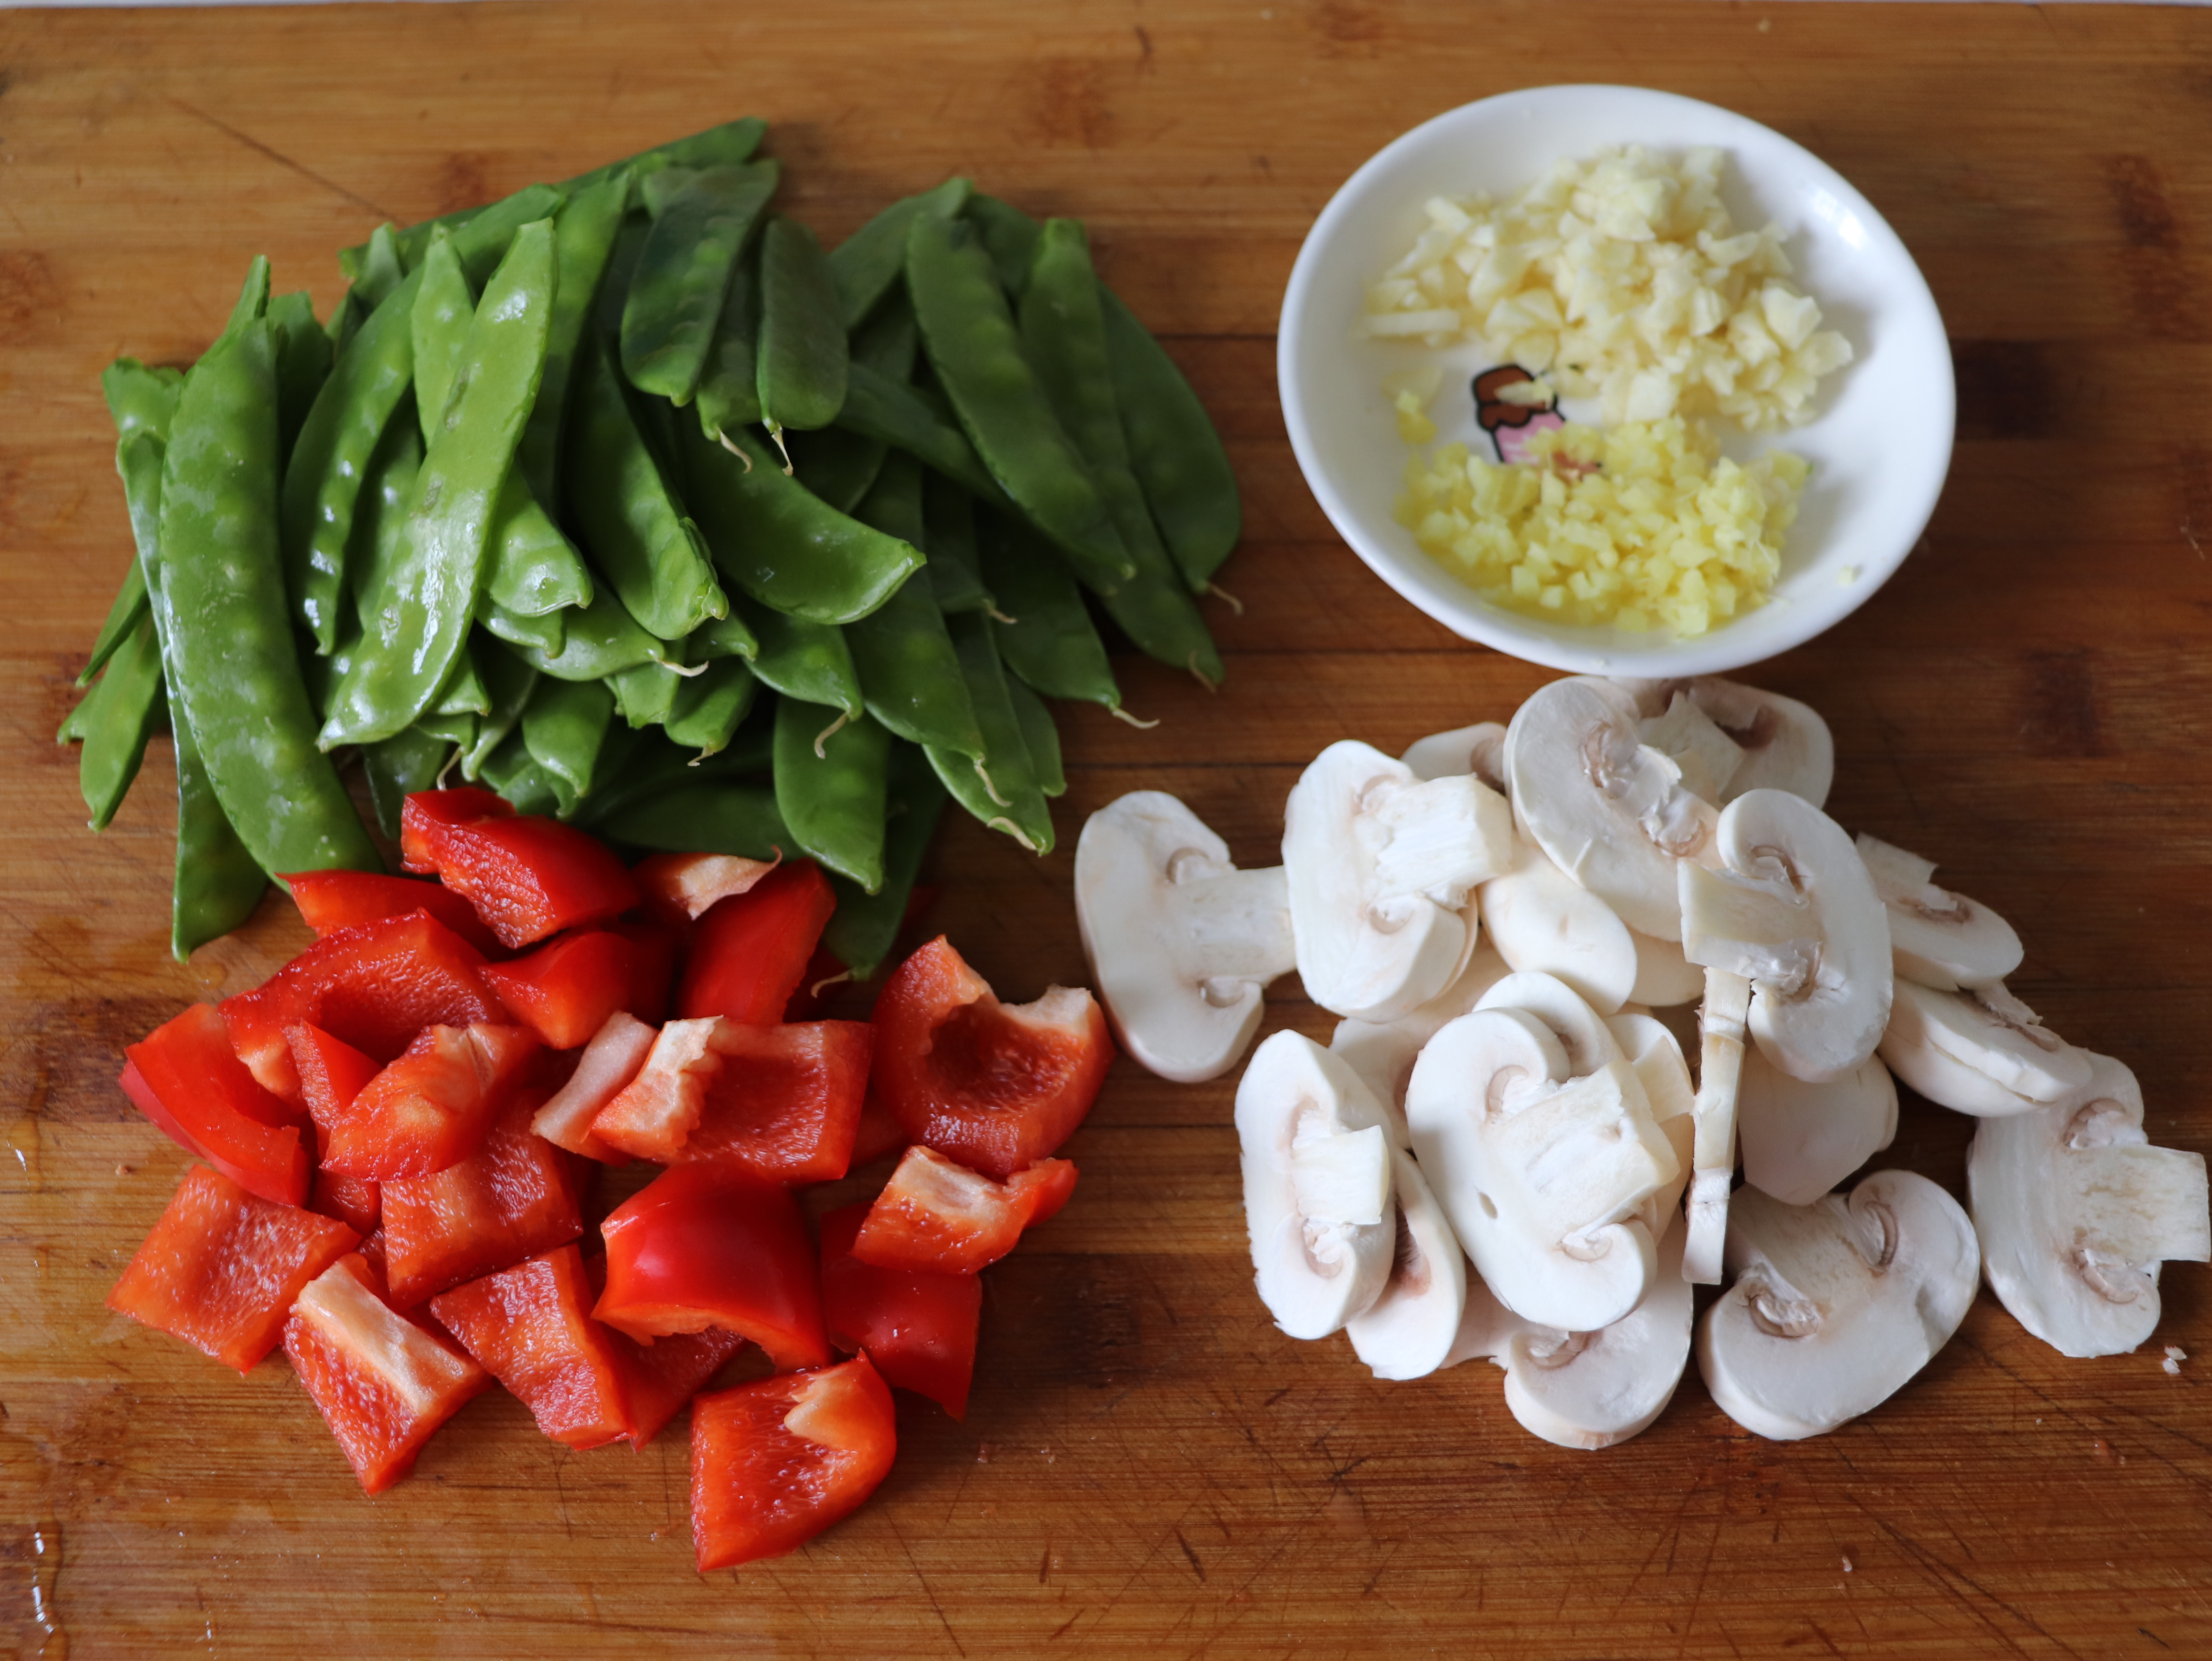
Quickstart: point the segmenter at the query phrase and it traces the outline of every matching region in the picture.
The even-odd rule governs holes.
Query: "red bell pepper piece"
[[[835,894],[818,867],[802,861],[781,866],[747,892],[720,900],[698,920],[678,1000],[678,1013],[686,1019],[719,1015],[744,1025],[766,1025],[780,1022],[836,904]]]
[[[673,1163],[703,1111],[707,1084],[722,1070],[721,1046],[732,1024],[711,1018],[668,1022],[661,1030],[636,1074],[592,1121],[589,1135],[626,1154],[665,1164]]]
[[[778,866],[779,861],[763,861],[727,855],[703,853],[667,853],[650,856],[630,869],[647,910],[663,921],[685,928],[720,899],[748,892]]]
[[[390,1302],[404,1311],[465,1281],[504,1269],[576,1238],[584,1232],[579,1198],[565,1154],[530,1129],[531,1119],[544,1098],[527,1088],[514,1097],[476,1151],[455,1165],[428,1176],[384,1182],[380,1188]]]
[[[677,965],[684,938],[671,927],[655,921],[618,921],[609,927],[631,944],[634,953],[629,995],[623,1008],[640,1019],[658,1026],[667,1019]]]
[[[482,1143],[538,1045],[536,1037],[524,1028],[477,1023],[465,1028],[441,1025],[427,1027],[406,1052],[377,1074],[337,1119],[320,1127],[325,1135],[323,1168],[338,1174],[368,1178],[387,1185],[398,1179],[433,1175],[468,1158]]]
[[[313,1025],[301,1024],[287,1030],[287,1042],[311,1116],[317,1125],[319,1167],[313,1177],[307,1207],[312,1211],[344,1221],[365,1236],[374,1227],[380,1212],[376,1183],[319,1168],[327,1138],[319,1127],[337,1122],[380,1068],[378,1062]]]
[[[982,1281],[975,1275],[882,1269],[852,1256],[851,1246],[871,1208],[865,1202],[829,1212],[820,1220],[824,1317],[832,1342],[842,1351],[865,1350],[886,1382],[935,1400],[954,1419],[963,1419],[971,1383],[980,1320]]]
[[[358,1244],[360,1234],[343,1223],[261,1199],[206,1165],[195,1165],[185,1175],[162,1215],[106,1299],[110,1308],[190,1343],[225,1365],[246,1372],[276,1345],[291,1306],[303,1287]]]
[[[1025,1228],[1049,1219],[1063,1207],[1075,1187],[1078,1169],[1067,1159],[1047,1159],[1000,1183],[957,1164],[925,1145],[910,1147],[869,1212],[850,1250],[860,1261],[884,1269],[972,1274],[1011,1252]]]
[[[629,1435],[634,1449],[642,1450],[747,1342],[742,1335],[710,1326],[696,1333],[665,1335],[642,1345],[617,1329],[600,1323],[599,1330],[621,1364],[630,1427]],[[598,1254],[584,1260],[585,1271],[594,1298],[604,1291],[606,1276],[606,1256]]]
[[[528,1406],[544,1433],[579,1451],[598,1447],[631,1433],[622,1366],[609,1341],[614,1335],[588,1315],[592,1296],[579,1247],[571,1243],[431,1299],[430,1311],[500,1382]]]
[[[847,1174],[868,1077],[874,1030],[865,1022],[827,1021],[771,1026],[744,1026],[725,1022],[715,1047],[723,1059],[720,1071],[706,1082],[699,1119],[674,1155],[678,1161],[726,1159],[772,1182],[796,1185],[832,1181]]]
[[[878,996],[872,1018],[878,1030],[872,1084],[912,1141],[928,1144],[971,1168],[1003,1179],[1054,1152],[1080,1123],[1099,1092],[1114,1052],[1103,1014],[1087,990],[1054,986],[1030,1005],[1004,1006],[941,935],[916,951],[893,973]]]
[[[296,873],[282,877],[303,919],[319,937],[380,919],[423,911],[487,955],[499,950],[497,940],[465,898],[434,882],[343,869]]]
[[[664,1334],[689,1333],[717,1325],[758,1342],[780,1370],[823,1365],[830,1358],[821,1316],[817,1264],[798,1204],[787,1191],[733,1167],[708,1162],[667,1171],[608,1216],[601,1227],[607,1244],[607,1285],[592,1313],[642,1343]]]
[[[872,1087],[866,1094],[857,1126],[848,1171],[857,1171],[890,1155],[902,1153],[909,1145],[903,1127],[882,1103],[880,1098]]]
[[[280,1205],[298,1206],[307,1196],[311,1167],[295,1110],[262,1086],[233,1051],[226,1024],[215,1005],[196,1004],[126,1050],[125,1093],[167,1134],[250,1193]]]
[[[358,1253],[343,1257],[302,1290],[284,1327],[283,1347],[297,1376],[326,1421],[367,1494],[377,1494],[409,1473],[422,1445],[453,1414],[493,1383],[491,1376],[471,1359],[393,1311],[380,1296],[372,1271]]]
[[[507,1008],[553,1050],[568,1050],[585,1045],[611,1014],[632,1003],[636,949],[629,939],[608,930],[589,930],[562,937],[510,962],[487,964],[483,975]]]
[[[403,853],[410,870],[434,869],[447,886],[465,896],[504,946],[514,951],[565,929],[608,920],[639,904],[639,894],[627,870],[606,847],[580,830],[544,817],[517,814],[501,800],[495,811],[485,806],[486,791],[416,792],[403,804]]]
[[[424,1026],[505,1021],[508,1015],[482,974],[484,958],[453,932],[423,913],[363,923],[319,940],[258,988],[224,1001],[220,1008],[237,1055],[266,1088],[292,1102],[300,1099],[301,1084],[284,1037],[287,1028],[302,1023],[314,1025],[384,1063],[399,1056]]]
[[[626,1087],[641,1068],[659,1035],[656,1028],[621,1010],[609,1017],[583,1050],[570,1077],[538,1112],[532,1126],[539,1136],[574,1153],[612,1165],[628,1164],[629,1156],[600,1141],[590,1129],[599,1113]]]
[[[896,1451],[895,1409],[888,1390],[866,1356],[819,1371],[774,1378],[697,1397],[692,1411],[692,1504],[697,1566],[702,1573],[787,1553],[853,1512],[872,1493],[890,1468]]]

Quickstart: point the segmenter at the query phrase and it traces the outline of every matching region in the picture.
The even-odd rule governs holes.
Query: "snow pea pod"
[[[439,716],[455,716],[465,714],[477,715],[488,713],[490,707],[489,693],[477,670],[472,651],[466,641],[447,680],[434,699],[429,715]]]
[[[1102,496],[1054,413],[1036,374],[1024,356],[1013,319],[988,255],[969,223],[923,215],[914,220],[908,247],[908,279],[925,351],[978,456],[1005,491],[1102,594],[1111,592],[1136,573]]]
[[[726,435],[738,453],[701,435],[688,435],[683,450],[687,492],[719,569],[726,579],[764,605],[823,624],[846,622],[875,609],[923,561],[919,551],[823,503],[796,479],[787,477],[755,437],[741,433]]]
[[[395,243],[404,267],[411,271],[421,262],[434,234],[441,228],[453,236],[471,282],[481,288],[503,256],[513,233],[522,226],[558,214],[567,198],[559,187],[536,183],[492,204],[419,224],[398,234]]]
[[[551,224],[541,219],[518,231],[477,308],[447,417],[427,450],[407,511],[407,548],[376,594],[363,596],[365,633],[362,651],[333,695],[333,709],[318,740],[326,747],[392,736],[422,713],[446,675],[465,636],[481,586],[494,512],[541,374],[555,279]]]
[[[70,715],[58,738],[62,742],[82,739],[79,786],[94,831],[106,830],[135,778],[162,709],[162,671],[160,649],[150,617],[142,613],[137,624],[111,659],[106,671]]]
[[[531,753],[520,730],[515,731],[486,759],[481,777],[520,813],[552,815],[560,811],[562,799],[559,784]]]
[[[905,451],[987,502],[1004,503],[1006,498],[959,427],[941,418],[915,390],[856,361],[851,367],[847,399],[837,419],[840,428]]]
[[[460,762],[463,776],[472,782],[479,776],[485,760],[513,732],[538,684],[538,672],[496,640],[480,633],[472,640],[471,648],[489,697],[489,709],[480,717],[475,739],[464,751]]]
[[[1012,519],[986,512],[976,514],[977,543],[982,577],[1002,615],[991,622],[996,642],[1007,666],[1024,682],[1047,697],[1096,703],[1118,711],[1121,699],[1106,654],[1073,578],[1028,527]]]
[[[1225,676],[1218,652],[1178,570],[1160,540],[1145,496],[1131,471],[1129,453],[1115,399],[1097,282],[1079,222],[1056,218],[1046,223],[1037,243],[1018,312],[1024,347],[1060,421],[1090,467],[1137,571],[1133,580],[1102,597],[1108,612],[1140,649],[1161,662],[1188,669],[1211,687]]]
[[[743,724],[722,752],[704,757],[652,728],[637,733],[623,755],[601,765],[604,779],[574,817],[578,823],[591,828],[674,790],[732,782],[772,769],[774,711],[767,710]]]
[[[679,641],[708,619],[727,615],[728,605],[700,532],[684,512],[638,428],[623,388],[599,340],[591,338],[582,344],[566,479],[568,508],[599,569],[637,623],[661,640]]]
[[[979,757],[984,746],[957,656],[924,569],[908,579],[878,610],[844,627],[868,710],[878,723],[900,738]],[[901,456],[890,465],[860,509],[861,517],[879,528],[917,543],[922,538],[921,469],[911,458]]]
[[[1049,800],[1066,794],[1066,785],[1060,743],[1053,717],[1042,699],[1022,681],[1009,676],[1005,684],[1042,794]]]
[[[149,611],[144,555],[158,536],[160,476],[163,449],[184,377],[174,369],[149,369],[133,359],[118,359],[102,372],[101,383],[118,434],[117,461],[137,551],[86,663],[75,683],[87,687]]]
[[[772,435],[787,428],[803,430],[823,428],[835,419],[846,397],[849,345],[828,259],[812,230],[797,221],[778,215],[770,218],[763,233],[761,256],[762,312],[757,352],[757,385],[763,419]]]
[[[620,332],[622,371],[631,385],[682,404],[690,401],[700,378],[727,290],[731,270],[778,181],[778,164],[769,161],[705,169],[670,199],[647,234],[623,301]]]
[[[452,390],[463,362],[477,299],[450,238],[442,228],[431,238],[410,308],[416,404],[422,437],[427,447],[443,427]]]
[[[654,794],[592,822],[595,832],[611,841],[647,850],[716,853],[766,861],[799,851],[794,837],[782,819],[773,788],[725,782],[687,785]]]
[[[592,788],[598,759],[614,715],[615,699],[602,682],[574,682],[548,678],[542,680],[521,718],[520,733],[532,759],[552,779],[564,818]]]
[[[924,516],[927,563],[925,568],[939,611],[947,613],[994,609],[992,597],[982,582],[975,540],[974,502],[969,493],[933,472],[923,481]]]
[[[198,946],[242,925],[253,913],[269,879],[240,837],[216,799],[190,729],[172,703],[170,724],[174,740],[178,789],[177,829],[172,903],[172,952],[177,962],[185,962]]]
[[[541,503],[559,501],[559,467],[572,374],[597,293],[623,218],[631,191],[631,174],[626,167],[606,179],[574,191],[555,224],[556,279],[544,370],[529,420],[518,443],[516,468]]]
[[[830,427],[803,434],[792,430],[782,434],[782,443],[791,459],[793,476],[818,498],[840,512],[852,514],[875,482],[887,453],[884,444],[841,428]]]
[[[663,724],[674,707],[679,690],[685,683],[685,677],[671,666],[658,663],[648,663],[620,672],[605,681],[614,697],[616,713],[633,729]]]
[[[503,607],[488,593],[478,597],[473,615],[477,626],[512,647],[551,658],[559,657],[566,649],[568,610],[556,610],[537,615],[529,615]],[[597,605],[603,597],[596,595],[578,611]]]
[[[361,758],[373,808],[380,827],[387,837],[397,840],[400,833],[402,807],[406,794],[433,788],[453,748],[450,741],[413,725],[399,733],[362,747]]]
[[[80,688],[88,686],[149,612],[149,603],[141,567],[135,556],[126,569],[125,575],[91,650],[87,663],[75,678],[74,684]]]
[[[759,654],[759,641],[742,616],[733,610],[729,617],[708,622],[696,630],[685,643],[684,657],[687,663],[698,664],[733,656],[750,660]]]
[[[919,343],[918,327],[902,283],[875,309],[868,318],[851,331],[850,356],[852,363],[864,363],[878,374],[902,385],[912,380]]]
[[[1054,831],[1048,806],[1038,782],[988,621],[980,616],[964,616],[948,622],[984,741],[984,754],[979,759],[951,750],[925,747],[929,764],[957,801],[989,828],[1004,830],[1032,853],[1049,853],[1054,844]]]
[[[873,895],[835,873],[830,879],[837,896],[837,906],[822,937],[822,945],[860,980],[870,977],[895,946],[921,867],[946,800],[945,790],[922,751],[910,744],[894,744],[885,770],[884,879]]]
[[[343,866],[374,870],[381,864],[329,759],[316,748],[313,720],[286,614],[277,538],[278,472],[274,327],[264,319],[246,324],[216,344],[187,378],[173,423],[162,471],[159,586],[149,581],[173,695],[184,714],[223,812],[261,867],[270,874]]]
[[[527,663],[549,677],[568,681],[597,681],[641,664],[666,660],[667,648],[634,621],[611,587],[603,589],[589,605],[551,615],[565,622],[564,636],[557,649],[547,650],[503,634]]]
[[[758,654],[751,660],[751,672],[767,686],[790,697],[837,709],[854,719],[864,713],[865,706],[852,656],[840,627],[785,614],[740,599],[737,606],[759,642]]]
[[[266,313],[278,329],[276,366],[281,453],[288,455],[323,380],[327,377],[333,358],[332,342],[314,317],[312,297],[304,289],[270,298]]]
[[[820,708],[790,698],[781,699],[776,715],[773,779],[777,808],[799,848],[830,871],[844,875],[871,894],[883,886],[885,797],[884,771],[891,738],[883,727],[862,715],[823,735]]]
[[[846,329],[855,329],[899,280],[903,271],[906,241],[914,216],[926,211],[950,218],[958,214],[973,188],[969,180],[957,175],[933,189],[896,201],[856,230],[827,257]]]
[[[481,716],[474,712],[464,712],[448,715],[428,715],[419,720],[411,729],[437,739],[445,746],[446,760],[441,768],[455,761],[475,744],[479,734]]]
[[[661,726],[670,740],[697,751],[701,760],[725,751],[754,704],[759,684],[744,660],[732,657],[715,661],[701,675],[689,678],[678,688],[674,703]]]
[[[1169,550],[1190,588],[1202,592],[1236,544],[1241,532],[1241,505],[1236,480],[1219,435],[1182,372],[1156,339],[1110,289],[1100,287],[1109,361],[1134,474]]]
[[[378,228],[364,247],[364,254],[357,271],[352,274],[352,285],[349,292],[361,300],[363,318],[382,302],[404,277],[408,265],[401,256],[396,228],[388,222]]]
[[[1040,228],[1033,218],[999,198],[982,192],[974,192],[963,207],[963,216],[973,223],[1007,295],[1018,299],[1026,281]]]
[[[730,286],[696,392],[696,405],[702,431],[712,440],[761,420],[757,382],[757,343],[760,304],[757,256],[750,250],[743,252],[732,272]]]

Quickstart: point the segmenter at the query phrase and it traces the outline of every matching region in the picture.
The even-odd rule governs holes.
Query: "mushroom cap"
[[[1604,1019],[1565,983],[1548,974],[1517,971],[1492,983],[1476,1001],[1476,1009],[1509,1008],[1533,1016],[1559,1041],[1565,1056],[1571,1077],[1592,1074],[1612,1061],[1626,1059]]]
[[[2026,1104],[2063,1099],[2088,1084],[2093,1068],[2088,1055],[2042,1027],[2033,1013],[2001,986],[1948,993],[1901,980],[1881,1047],[1882,1056],[1904,1080],[1933,1102],[1978,1116],[2004,1116],[2029,1110]]]
[[[1493,790],[1505,794],[1504,751],[1506,727],[1499,722],[1486,721],[1424,737],[1407,747],[1400,758],[1419,778],[1426,781],[1469,773]]]
[[[1754,789],[1772,788],[1793,793],[1817,808],[1824,806],[1832,783],[1835,749],[1830,729],[1819,713],[1797,700],[1717,677],[1700,677],[1687,688],[1690,699],[1740,748],[1741,758],[1721,798],[1723,806]]]
[[[1973,1226],[1956,1201],[1938,1185],[1912,1172],[1885,1170],[1863,1178],[1847,1199],[1833,1193],[1807,1207],[1791,1207],[1753,1188],[1739,1191],[1730,1206],[1726,1253],[1737,1280],[1705,1313],[1696,1342],[1701,1372],[1717,1405],[1745,1428],[1770,1439],[1788,1440],[1823,1433],[1887,1400],[1930,1360],[1962,1322],[1979,1281]]]
[[[1738,1094],[1737,1123],[1740,1151],[1747,1182],[1786,1204],[1808,1205],[1834,1188],[1893,1139],[1898,1122],[1898,1097],[1894,1081],[1879,1057],[1870,1057],[1838,1079],[1817,1083],[1799,1080],[1777,1068],[1756,1048],[1744,1057]]]
[[[1703,966],[1687,962],[1679,941],[1662,940],[1632,930],[1628,931],[1636,953],[1636,975],[1627,1001],[1652,1008],[1667,1008],[1692,1003],[1703,995],[1705,980]]]
[[[1505,764],[1516,823],[1567,875],[1600,897],[1629,927],[1661,939],[1680,939],[1681,921],[1674,869],[1681,856],[1695,855],[1710,843],[1712,810],[1683,786],[1678,764],[1640,739],[1635,702],[1613,684],[1594,677],[1570,677],[1540,687],[1517,710],[1507,731]]]
[[[1211,1079],[1234,1065],[1249,1046],[1262,1018],[1262,988],[1294,964],[1286,887],[1280,870],[1237,873],[1222,839],[1172,794],[1146,790],[1126,794],[1090,817],[1077,846],[1074,876],[1076,909],[1084,950],[1115,1035],[1124,1050],[1155,1074],[1185,1084]]]
[[[1655,1265],[1654,1243],[1642,1221],[1624,1220],[1675,1173],[1673,1150],[1651,1120],[1640,1087],[1625,1061],[1613,1061],[1586,1078],[1573,1078],[1564,1048],[1539,1019],[1516,1009],[1478,1009],[1445,1025],[1420,1053],[1408,1085],[1406,1107],[1415,1155],[1463,1247],[1499,1300],[1526,1318],[1570,1330],[1594,1330],[1628,1313],[1648,1287]]]
[[[2130,1352],[2151,1335],[2162,1313],[2158,1276],[2161,1262],[2212,1259],[2212,1217],[2209,1217],[2204,1157],[2149,1145],[2142,1127],[2143,1103],[2136,1079],[2123,1063],[2093,1052],[2090,1080],[2064,1098],[2011,1116],[1983,1120],[1968,1152],[1969,1198],[1987,1280],[2005,1307],[2033,1335],[2069,1357],[2092,1357]]]
[[[1402,1150],[1394,1155],[1394,1191],[1398,1203],[1395,1256],[1388,1282],[1373,1304],[1347,1322],[1346,1329],[1355,1353],[1377,1378],[1396,1380],[1423,1377],[1444,1365],[1460,1326],[1468,1287],[1465,1253],[1414,1160]]]
[[[1638,723],[1641,739],[1674,760],[1680,770],[1684,785],[1706,801],[1717,803],[1726,800],[1725,788],[1741,765],[1743,751],[1683,691],[1677,691],[1662,715],[1644,717]]]
[[[2018,935],[2004,918],[1976,901],[1933,884],[1934,864],[1862,831],[1856,844],[1888,910],[1895,971],[1899,977],[1941,990],[1986,987],[2000,983],[2020,966],[2025,953]]]
[[[1257,1049],[1239,1084],[1235,1110],[1248,1229],[1260,1296],[1284,1333],[1296,1339],[1325,1337],[1374,1302],[1389,1276],[1396,1232],[1389,1208],[1383,1110],[1346,1065],[1301,1035],[1287,1031],[1275,1033]],[[1300,1153],[1330,1138],[1354,1139],[1370,1130],[1386,1171],[1379,1221],[1309,1216],[1301,1208]],[[1365,1146],[1349,1141],[1328,1145],[1364,1154]]]
[[[1634,934],[1604,901],[1568,876],[1533,842],[1520,840],[1513,867],[1482,884],[1477,891],[1478,908],[1490,942],[1513,969],[1555,975],[1602,1014],[1617,1011],[1637,984],[1640,962]]]
[[[1419,1051],[1443,1025],[1473,1009],[1485,990],[1510,972],[1503,959],[1486,944],[1476,947],[1458,977],[1437,997],[1392,1021],[1379,1024],[1350,1018],[1340,1022],[1333,1033],[1330,1050],[1349,1064],[1389,1113],[1394,1145],[1410,1153],[1412,1145],[1405,1126],[1402,1104],[1411,1072]]]

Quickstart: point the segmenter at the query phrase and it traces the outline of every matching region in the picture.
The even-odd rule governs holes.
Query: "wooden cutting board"
[[[1072,1207],[990,1275],[977,1390],[965,1423],[905,1401],[898,1467],[864,1512],[790,1559],[702,1579],[691,1567],[682,1426],[644,1452],[568,1453],[502,1395],[467,1409],[395,1491],[366,1500],[281,1360],[239,1378],[100,1303],[186,1163],[116,1090],[121,1048],[190,1001],[252,984],[306,938],[283,901],[185,967],[165,953],[173,786],[161,746],[111,830],[83,830],[72,757],[50,741],[130,546],[96,374],[117,353],[185,362],[216,333],[252,254],[333,302],[337,246],[748,112],[769,119],[791,208],[834,240],[890,198],[960,170],[1032,211],[1085,217],[1110,278],[1179,357],[1227,437],[1245,490],[1246,540],[1221,578],[1246,609],[1212,613],[1231,676],[1218,697],[1142,661],[1119,666],[1146,733],[1073,711],[1059,853],[1037,861],[953,815],[936,851],[937,922],[1010,997],[1085,976],[1068,897],[1072,846],[1085,814],[1133,788],[1179,793],[1250,863],[1270,863],[1287,787],[1323,744],[1354,735],[1395,751],[1423,732],[1508,713],[1546,673],[1456,641],[1395,599],[1334,538],[1297,474],[1275,400],[1271,331],[1298,240],[1336,186],[1390,136],[1463,100],[1540,82],[1638,82],[1730,105],[1810,146],[1868,193],[1922,262],[1948,322],[1960,378],[1960,447],[1935,524],[1897,580],[1842,627],[1752,677],[1821,709],[1838,739],[1837,817],[1923,852],[2018,925],[2030,954],[2014,985],[2061,1032],[2135,1067],[2156,1141],[2212,1147],[2207,1066],[2212,709],[2212,15],[2183,9],[1662,4],[813,4],[488,5],[0,15],[0,701],[6,882],[0,913],[0,1627],[24,1655],[763,1653],[847,1655],[2149,1656],[2212,1655],[2212,1270],[2172,1268],[2159,1336],[2136,1356],[2063,1360],[1984,1295],[1948,1348],[1893,1402],[1825,1439],[1780,1445],[1739,1432],[1692,1376],[1649,1433],[1603,1454],[1562,1451],[1518,1429],[1486,1365],[1397,1385],[1372,1380],[1341,1341],[1297,1345],[1273,1330],[1249,1285],[1227,1081],[1177,1088],[1121,1062],[1072,1149],[1084,1178]],[[1967,1120],[1910,1102],[1888,1159],[1962,1189]],[[1270,1018],[1326,1038],[1290,977]]]

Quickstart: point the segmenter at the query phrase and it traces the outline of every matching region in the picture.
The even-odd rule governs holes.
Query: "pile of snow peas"
[[[119,359],[103,375],[137,555],[95,643],[60,739],[82,741],[81,786],[96,830],[113,818],[155,732],[173,733],[179,792],[172,946],[179,958],[246,920],[273,876],[380,861],[341,769],[357,765],[387,837],[407,794],[459,776],[635,849],[812,857],[841,891],[828,947],[863,976],[889,952],[945,797],[1035,852],[1054,845],[1050,800],[1066,788],[1049,698],[1121,707],[1102,629],[1213,685],[1224,671],[1196,603],[1239,535],[1237,490],[1218,436],[1174,362],[1096,275],[1079,222],[1038,222],[957,179],[888,207],[832,251],[774,207],[779,163],[758,155],[764,124],[746,119],[466,213],[375,234],[339,255],[351,287],[325,324],[304,292],[271,296],[268,261],[256,260],[226,331],[187,373]]]

